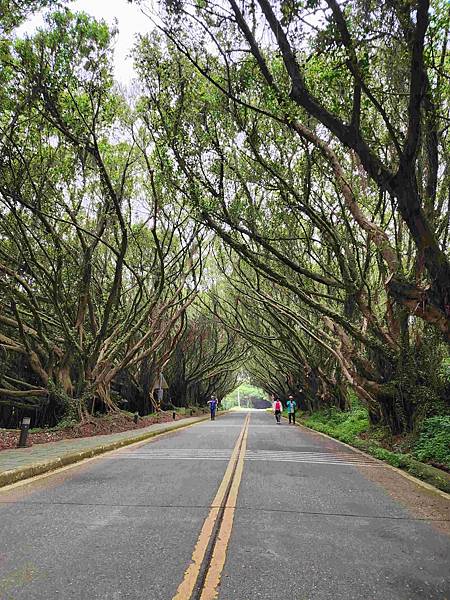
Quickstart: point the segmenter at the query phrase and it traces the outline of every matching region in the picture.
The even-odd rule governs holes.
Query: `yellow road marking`
[[[234,477],[225,509],[217,540],[205,581],[200,600],[214,600],[218,595],[218,589],[222,573],[226,558],[226,554],[232,530],[238,493],[242,476],[248,435],[248,419],[245,425],[245,430]]]
[[[244,424],[234,448],[222,481],[211,505],[210,511],[203,525],[193,552],[190,564],[173,600],[189,600],[194,590],[200,571],[214,528],[215,524],[221,508],[237,462],[235,476],[231,485],[230,494],[236,499],[242,472],[244,451],[243,455],[242,448],[246,443],[250,414],[247,414]],[[236,486],[236,479],[240,468],[237,487]],[[222,532],[223,522],[219,534]],[[238,451],[241,445],[241,452]]]

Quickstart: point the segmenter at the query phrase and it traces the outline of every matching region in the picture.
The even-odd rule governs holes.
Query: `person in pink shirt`
[[[279,425],[281,421],[281,415],[283,408],[282,404],[278,397],[275,395],[272,396],[273,400],[273,408],[276,420],[276,421]]]

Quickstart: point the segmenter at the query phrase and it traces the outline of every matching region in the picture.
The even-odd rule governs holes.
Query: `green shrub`
[[[403,454],[397,453],[381,448],[370,446],[370,454],[376,458],[382,460],[395,467],[400,468],[408,468],[411,464],[411,460],[408,456]]]
[[[450,357],[445,357],[442,361],[439,373],[444,383],[449,384],[450,384]]]
[[[419,438],[414,447],[413,453],[416,458],[421,461],[429,461],[445,465],[450,468],[450,416],[435,416],[426,419],[423,421]]]
[[[369,427],[369,422],[367,410],[356,403],[350,411],[341,412],[333,408],[328,410],[316,412],[305,420],[305,424],[312,428],[332,436],[346,443],[352,443],[355,438],[361,433],[367,431]]]
[[[68,428],[72,427],[77,424],[77,420],[72,417],[68,416],[59,421],[57,427],[53,428],[52,429],[56,430]]]

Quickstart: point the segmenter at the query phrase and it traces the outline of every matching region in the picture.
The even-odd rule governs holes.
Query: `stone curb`
[[[308,427],[301,423],[295,423],[296,427],[301,427],[309,431],[327,438],[345,446],[353,451],[378,462],[386,468],[388,468],[394,471],[403,477],[415,483],[420,486],[441,496],[446,499],[450,499],[450,494],[449,494],[438,488],[413,476],[401,469],[393,466],[386,462],[375,457],[370,454],[337,439],[327,434]],[[283,418],[287,420],[287,418],[283,416]]]
[[[110,451],[155,437],[159,435],[178,430],[198,423],[209,419],[209,415],[205,415],[197,418],[194,422],[183,423],[184,419],[175,424],[171,424],[164,428],[120,440],[97,446],[91,449],[70,453],[55,459],[45,462],[41,462],[0,473],[0,488],[10,485],[19,481],[43,474],[96,456]],[[223,415],[226,411],[219,413]]]

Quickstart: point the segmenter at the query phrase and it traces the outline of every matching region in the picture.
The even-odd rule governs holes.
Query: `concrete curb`
[[[344,446],[357,453],[376,461],[385,467],[394,471],[403,477],[426,489],[439,495],[446,499],[450,499],[450,494],[447,493],[411,475],[403,470],[388,464],[388,463],[373,456],[361,450],[324,433],[308,427],[301,423],[295,423],[296,427],[301,427],[309,431],[327,438],[336,442]],[[287,420],[287,418],[283,416],[283,418]]]
[[[132,437],[100,445],[90,449],[71,453],[49,461],[36,463],[28,466],[7,471],[0,473],[0,488],[13,484],[22,480],[27,479],[53,471],[105,453],[126,446],[145,441],[154,437],[197,424],[210,418],[208,414],[198,417],[195,422],[183,423],[184,419],[159,430],[136,435]],[[226,411],[219,413],[222,415]]]

